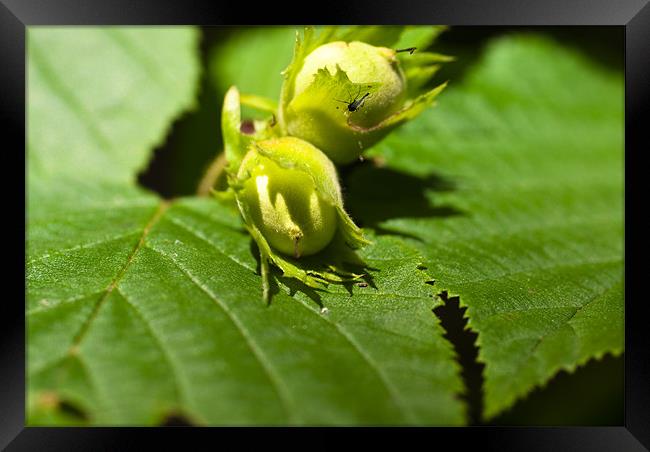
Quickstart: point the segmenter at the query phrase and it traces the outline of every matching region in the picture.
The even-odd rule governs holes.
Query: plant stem
[[[219,180],[225,169],[227,163],[225,153],[221,151],[217,156],[210,164],[197,187],[197,196],[208,196],[211,190]]]

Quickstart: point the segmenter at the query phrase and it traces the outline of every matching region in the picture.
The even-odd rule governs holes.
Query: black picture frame
[[[458,0],[403,2],[372,1],[327,3],[319,11],[315,3],[310,7],[250,4],[239,2],[174,2],[170,0],[106,0],[102,1],[66,0],[0,0],[0,115],[4,131],[3,142],[15,143],[14,147],[6,146],[5,155],[17,156],[16,165],[25,164],[19,149],[26,150],[25,115],[25,27],[35,25],[102,25],[183,24],[212,25],[268,23],[274,15],[277,22],[287,24],[317,23],[380,24],[519,25],[609,25],[625,27],[625,155],[626,211],[625,280],[625,423],[619,427],[580,427],[544,428],[486,427],[410,429],[409,435],[416,434],[432,446],[450,441],[457,447],[470,441],[487,450],[510,450],[633,451],[650,449],[650,341],[646,332],[641,280],[632,276],[632,270],[643,271],[642,264],[633,267],[630,262],[644,250],[635,240],[639,235],[634,232],[647,224],[643,211],[632,207],[632,182],[642,180],[645,167],[638,162],[650,147],[645,125],[650,95],[650,7],[647,0],[553,0],[541,1],[519,0]],[[10,450],[124,450],[140,448],[161,440],[168,446],[206,443],[215,446],[223,434],[212,429],[168,428],[59,428],[25,427],[25,306],[18,302],[25,286],[16,297],[4,296],[0,305],[2,324],[0,347],[0,447]],[[25,268],[24,245],[13,239],[23,260],[5,271],[6,279],[18,286],[18,273]],[[310,443],[325,443],[342,429],[321,430],[305,428]],[[14,196],[16,182],[4,177],[4,195],[14,200],[26,219],[24,198]],[[237,432],[238,445],[261,439],[257,435],[243,435]],[[25,237],[25,222],[17,221],[12,236]],[[391,430],[381,429],[370,434],[380,440]],[[283,429],[265,430],[264,435],[284,434]],[[6,173],[20,174],[8,164]]]

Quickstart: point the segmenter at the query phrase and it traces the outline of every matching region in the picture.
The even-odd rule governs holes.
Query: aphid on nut
[[[394,49],[362,42],[354,37],[362,37],[363,33],[340,33],[334,28],[326,27],[319,33],[309,27],[305,29],[303,38],[297,36],[293,60],[283,73],[285,77],[278,111],[280,126],[284,134],[298,137],[311,143],[322,151],[337,165],[346,165],[358,160],[363,152],[377,143],[396,127],[415,117],[433,102],[446,85],[445,83],[432,88],[430,82],[441,62],[452,61],[451,57],[425,51],[414,54],[416,47]]]
[[[375,126],[402,107],[406,94],[406,79],[393,50],[382,47],[377,47],[361,42],[347,42],[337,41],[322,45],[307,55],[301,68],[296,75],[293,99],[288,106],[286,120],[288,133],[306,140],[323,150],[336,164],[345,164],[356,160],[363,150],[382,138],[386,133],[361,134],[352,127],[369,128]],[[334,83],[330,89],[322,90],[323,96],[316,95],[316,90],[310,87],[317,77],[321,78],[342,76],[344,72],[348,80]],[[350,98],[347,102],[355,107],[351,109],[338,109],[336,103],[342,98]],[[359,108],[355,101],[363,102],[363,108]],[[357,98],[351,98],[358,92]]]

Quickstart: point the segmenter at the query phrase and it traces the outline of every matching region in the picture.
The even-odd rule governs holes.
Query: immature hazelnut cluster
[[[242,132],[240,104],[249,101],[251,106],[273,105],[272,101],[251,96],[241,99],[236,88],[232,87],[225,96],[222,117],[222,125],[228,169],[229,185],[245,223],[260,250],[265,299],[268,298],[268,262],[275,264],[287,275],[315,288],[319,282],[342,281],[361,277],[342,270],[331,263],[324,263],[321,270],[305,270],[297,263],[299,259],[317,254],[329,247],[343,246],[354,249],[369,243],[344,209],[340,185],[334,164],[343,165],[352,163],[396,126],[415,116],[433,101],[444,85],[422,93],[410,99],[409,76],[421,83],[422,78],[433,73],[431,63],[440,61],[439,57],[426,56],[403,71],[397,50],[353,40],[337,40],[332,30],[314,38],[312,29],[307,29],[303,41],[297,41],[293,60],[285,72],[280,104],[266,125]]]

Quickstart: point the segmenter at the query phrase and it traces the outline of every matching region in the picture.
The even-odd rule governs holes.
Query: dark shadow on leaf
[[[65,418],[65,423],[72,426],[79,426],[88,425],[91,418],[86,410],[77,404],[78,402],[62,398],[58,392],[48,390],[40,392],[36,397],[33,404],[29,408],[29,416],[31,425],[45,426],[49,426],[53,416]]]
[[[379,271],[379,269],[369,266],[356,251],[345,245],[342,237],[337,234],[329,246],[316,255],[303,257],[299,259],[286,258],[293,263],[313,275],[317,272],[336,269],[336,272],[342,274],[350,274],[361,275],[356,279],[338,282],[332,281],[328,281],[327,286],[324,285],[322,291],[328,292],[328,286],[341,285],[352,295],[352,288],[360,283],[376,288],[373,276],[369,273],[372,271]],[[304,290],[301,291],[314,300],[314,296]],[[308,289],[312,289],[300,282],[299,285],[306,287]],[[322,308],[319,297],[318,305]]]
[[[278,280],[284,284],[289,290],[289,294],[292,298],[297,292],[301,292],[311,299],[315,303],[322,309],[323,307],[322,300],[318,290],[313,288],[306,285],[300,281],[292,278],[288,278],[283,276],[278,276]]]
[[[464,214],[462,211],[451,205],[435,205],[435,192],[448,192],[456,190],[456,184],[448,178],[437,174],[430,174],[424,178],[400,172],[396,170],[380,166],[372,160],[367,160],[342,171],[342,178],[346,188],[344,197],[346,208],[358,225],[374,229],[377,234],[399,235],[418,240],[419,238],[406,232],[388,228],[381,223],[391,219],[402,218],[420,218],[447,217]]]
[[[191,422],[188,418],[181,414],[177,413],[172,413],[167,415],[160,425],[165,427],[170,426],[177,426],[181,427],[190,426],[194,426],[195,424]]]
[[[67,400],[61,400],[59,404],[59,410],[63,413],[72,418],[76,419],[80,421],[88,421],[89,418],[86,412],[75,404]]]
[[[281,273],[270,263],[270,272],[271,274],[269,280],[269,306],[272,302],[274,296],[278,294],[280,290],[276,279]],[[256,263],[256,274],[261,276],[261,263],[259,249],[255,241],[251,239],[250,242],[250,253],[254,256]],[[260,300],[262,300],[263,295],[260,289]]]
[[[360,280],[354,281],[350,281],[341,283],[352,297],[353,293],[352,287],[357,286],[362,288],[369,287],[378,290],[378,288],[376,284],[373,276],[370,271],[377,272],[381,271],[375,267],[365,266],[360,266],[345,264],[342,266],[348,271],[358,274],[362,274]]]
[[[301,281],[293,278],[285,277],[281,270],[270,264],[269,288],[270,292],[270,304],[272,304],[274,296],[281,290],[278,283],[282,284],[289,289],[289,295],[292,296],[301,291],[322,309],[324,307],[319,292],[327,292],[329,286],[339,285],[344,287],[350,295],[354,294],[352,290],[355,285],[361,285],[361,287],[371,287],[377,289],[374,278],[370,272],[379,272],[377,268],[369,266],[359,255],[356,251],[345,245],[341,235],[337,235],[330,245],[316,255],[303,257],[296,259],[289,256],[282,256],[288,261],[305,271],[312,276],[316,276],[318,272],[331,271],[343,275],[355,274],[360,276],[349,281],[323,281],[322,289],[308,286]],[[256,261],[256,274],[261,275],[261,265],[258,247],[254,240],[250,241],[250,250]]]
[[[321,308],[323,308],[321,298],[316,289],[308,286],[297,279],[285,277],[280,269],[276,268],[272,263],[269,263],[270,268],[269,287],[269,307],[273,302],[274,297],[280,292],[280,288],[278,282],[280,282],[289,289],[289,294],[292,298],[298,292],[302,292],[313,301]],[[251,239],[250,244],[250,251],[256,261],[256,274],[261,276],[261,263],[259,249],[255,241]],[[262,293],[260,290],[260,301],[262,298]]]
[[[418,241],[423,242],[422,238],[419,235],[410,233],[403,231],[396,230],[377,225],[374,226],[370,225],[370,226],[374,231],[377,235],[392,235],[410,239]],[[357,221],[360,227],[364,227],[363,221]]]
[[[275,268],[271,264],[270,271],[271,275],[269,278],[269,301],[268,305],[270,306],[274,297],[280,292],[280,287],[279,287],[277,278],[279,278],[281,273]],[[258,272],[260,271],[258,267]]]
[[[434,308],[434,313],[440,320],[445,332],[444,336],[452,343],[462,369],[462,376],[466,390],[460,397],[467,403],[469,425],[522,426],[526,425],[555,426],[568,426],[587,425],[591,426],[622,425],[624,420],[624,361],[622,356],[614,357],[608,354],[599,360],[592,360],[570,373],[563,370],[558,373],[542,387],[536,387],[531,393],[520,399],[510,408],[492,420],[482,419],[483,408],[484,364],[478,360],[477,333],[467,328],[466,308],[459,305],[459,297],[449,297],[445,291],[439,294],[445,305]]]
[[[466,307],[460,307],[459,297],[448,297],[446,290],[439,295],[445,304],[437,307],[432,311],[440,320],[442,326],[445,330],[444,337],[452,343],[462,369],[461,375],[464,381],[465,393],[460,396],[466,402],[470,425],[481,425],[483,408],[483,392],[484,378],[483,374],[484,364],[478,361],[478,348],[476,344],[477,333],[466,327],[468,321],[465,317]],[[428,281],[427,284],[434,285],[433,281]]]
[[[345,281],[339,284],[342,285],[351,297],[354,294],[353,289],[356,286],[362,288],[371,287],[377,290],[378,288],[375,283],[373,275],[368,272],[371,271],[381,271],[373,267],[355,267],[349,266],[346,270],[354,273],[362,275],[359,279],[351,281]]]
[[[565,426],[569,425],[608,426],[619,426],[624,424],[625,377],[624,360],[622,356],[606,355],[599,360],[590,360],[586,365],[579,367],[572,373],[562,370],[542,387],[535,388],[530,394],[519,400],[509,409],[490,421],[490,425],[514,425]]]

